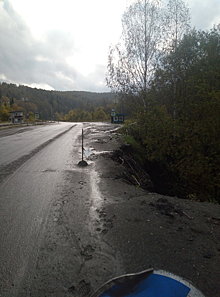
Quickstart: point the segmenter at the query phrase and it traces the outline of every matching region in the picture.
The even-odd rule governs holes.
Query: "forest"
[[[114,91],[122,94],[125,100],[124,104],[133,106],[132,118],[122,129],[125,139],[132,147],[135,158],[150,174],[157,192],[183,198],[220,203],[220,24],[206,31],[191,29],[189,10],[182,0],[169,1],[167,7],[162,8],[154,2],[145,0],[146,1],[137,1],[127,9],[122,18],[123,28],[123,34],[119,44],[110,47],[107,80],[108,86]]]
[[[0,85],[0,122],[8,122],[10,115],[9,111],[18,110],[23,110],[25,116],[25,120],[34,121],[34,115],[36,111],[38,111],[40,120],[83,121],[110,120],[109,114],[114,106],[117,96],[116,94],[110,93],[96,93],[80,91],[68,91],[64,92],[56,91],[48,91],[29,87],[21,85],[17,86],[16,84],[2,82]]]

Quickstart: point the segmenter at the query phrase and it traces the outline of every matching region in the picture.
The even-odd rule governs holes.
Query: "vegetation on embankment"
[[[147,103],[145,107],[136,107],[132,122],[125,124],[122,130],[126,141],[132,145],[136,156],[144,165],[150,174],[159,192],[203,201],[220,202],[220,26],[207,32],[203,32],[194,30],[183,38],[178,47],[176,52],[165,56],[162,64],[158,67],[148,92],[144,94]],[[173,89],[174,85],[174,72],[178,70],[178,78],[176,82],[175,118],[174,113]],[[137,102],[141,99],[137,96]]]
[[[132,124],[124,127],[123,131],[127,138],[134,148],[134,154],[147,168],[154,180],[155,186],[159,184],[159,190],[168,194],[208,201],[220,201],[220,24],[216,25],[209,31],[198,31],[190,26],[191,21],[190,10],[184,0],[154,1],[134,0],[122,16],[122,32],[119,42],[115,45],[110,45],[106,81],[111,90],[123,95],[128,105],[133,106]]]

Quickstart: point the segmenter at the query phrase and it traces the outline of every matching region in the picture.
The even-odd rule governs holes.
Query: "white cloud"
[[[40,55],[39,55],[35,57],[35,60],[41,62],[51,61],[51,59],[44,57]]]
[[[60,2],[48,0],[29,1],[25,0],[5,0],[0,2],[0,31],[1,49],[0,56],[2,77],[7,81],[12,81],[20,84],[33,85],[42,85],[42,82],[53,89],[64,90],[73,90],[110,91],[105,85],[105,77],[108,48],[111,40],[116,42],[120,33],[118,29],[121,15],[124,9],[125,0],[119,0],[105,1],[101,0],[87,1],[70,1],[64,0]],[[100,64],[103,66],[97,70],[96,64]],[[100,83],[100,74],[102,77],[102,83]],[[115,7],[120,8],[115,11]]]
[[[101,83],[93,81],[93,85],[89,85],[88,78],[83,76],[80,72],[80,68],[77,70],[74,64],[70,65],[68,62],[68,58],[70,59],[76,55],[79,55],[79,51],[75,48],[74,43],[73,36],[70,31],[54,30],[48,30],[42,33],[41,39],[36,39],[25,22],[16,11],[12,8],[9,1],[4,1],[4,5],[0,5],[0,31],[1,49],[0,53],[1,69],[1,79],[8,82],[14,82],[31,86],[42,86],[46,89],[71,90],[83,90],[90,86],[93,91],[98,91]],[[88,74],[94,70],[91,65]],[[93,57],[85,55],[88,59]],[[86,62],[81,64],[85,67]],[[81,57],[80,55],[79,62]]]
[[[46,90],[54,90],[52,87],[42,82],[43,83],[35,84],[37,83],[33,83],[27,86],[34,88]]]
[[[1,65],[0,74],[0,80],[10,82],[32,86],[42,86],[46,89],[67,90],[109,91],[105,84],[105,76],[108,57],[108,52],[109,44],[117,44],[121,31],[121,16],[130,0],[86,0],[82,1],[70,0],[55,1],[49,0],[40,0],[36,1],[24,0],[0,0],[0,61]],[[214,23],[219,23],[220,9],[220,0],[189,0],[189,4],[193,17],[193,24],[196,28],[207,29],[211,28]]]
[[[188,0],[192,17],[192,25],[196,27],[196,29],[208,30],[212,28],[214,24],[218,24],[220,21],[220,1],[218,0]]]

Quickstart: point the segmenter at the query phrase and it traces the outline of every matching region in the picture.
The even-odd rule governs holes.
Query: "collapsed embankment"
[[[113,246],[120,256],[126,273],[132,273],[146,269],[150,267],[167,270],[187,279],[195,285],[208,297],[218,297],[220,290],[220,205],[199,202],[161,195],[153,192],[153,185],[148,175],[142,171],[138,165],[119,147],[123,144],[117,136],[111,137],[106,133],[99,142],[92,142],[92,146],[98,151],[114,151],[114,153],[96,156],[95,164],[100,177],[99,186],[101,191],[108,198],[97,211],[104,229],[98,229],[104,241]]]

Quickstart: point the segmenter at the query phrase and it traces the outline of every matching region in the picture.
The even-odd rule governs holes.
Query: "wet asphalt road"
[[[101,242],[101,238],[95,236],[95,228],[98,219],[96,210],[101,201],[101,197],[97,186],[98,176],[92,164],[86,169],[76,166],[81,158],[81,136],[82,128],[91,129],[88,124],[56,123],[57,124],[34,127],[23,127],[16,130],[0,131],[0,172],[1,176],[0,191],[0,296],[72,296],[77,289],[77,296],[86,296],[92,291],[91,282],[86,281],[87,277],[94,282],[92,286],[97,286],[97,280],[101,282],[108,279],[109,275],[120,274],[121,270],[118,257],[108,244]],[[96,275],[90,276],[95,267]]]
[[[35,264],[41,236],[43,238],[44,227],[50,203],[55,194],[57,186],[62,180],[62,172],[68,168],[70,153],[77,141],[78,137],[81,133],[82,125],[78,125],[72,130],[58,138],[49,144],[43,149],[33,155],[30,153],[35,149],[46,142],[74,126],[73,124],[58,124],[19,129],[18,133],[0,138],[0,160],[1,166],[5,166],[18,159],[25,155],[31,157],[24,164],[20,163],[1,184],[0,199],[0,283],[0,296],[12,296],[16,295],[25,274],[32,269]],[[76,149],[76,158],[76,162],[78,157],[78,152]],[[4,176],[4,171],[0,173]]]
[[[29,154],[35,149],[68,129],[74,125],[71,123],[57,123],[53,124],[30,126],[25,126],[14,128],[8,128],[0,130],[0,168],[11,163],[21,157]]]

